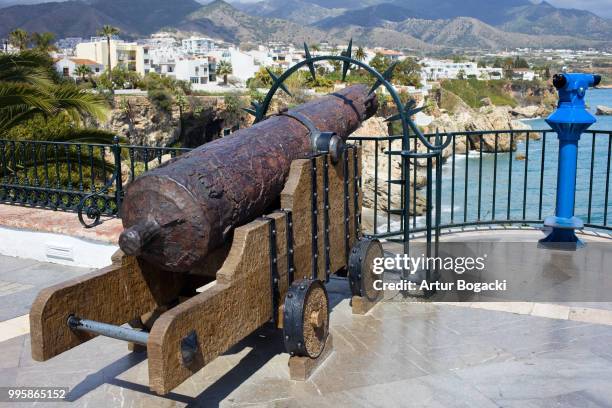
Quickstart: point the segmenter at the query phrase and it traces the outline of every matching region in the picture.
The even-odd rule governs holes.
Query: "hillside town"
[[[109,62],[111,70],[117,69],[135,73],[142,76],[152,73],[189,83],[192,90],[207,92],[240,91],[246,89],[249,81],[261,68],[285,69],[304,58],[304,48],[288,43],[273,42],[245,47],[202,36],[180,38],[169,32],[159,32],[149,37],[131,41],[122,40],[118,35],[93,37],[86,39],[76,37],[59,39],[51,52],[57,70],[60,75],[77,81],[100,76],[106,69]],[[427,83],[448,79],[473,79],[484,80],[505,79],[530,81],[550,78],[550,66],[545,62],[558,61],[575,61],[579,59],[612,57],[612,53],[594,50],[586,51],[542,49],[520,49],[483,54],[479,58],[467,56],[439,58],[417,55],[408,51],[393,50],[379,47],[371,48],[359,47],[355,57],[368,65],[378,56],[390,62],[414,59],[420,65],[419,80],[414,83],[425,91]],[[312,55],[337,55],[348,45],[323,43],[309,45]],[[20,50],[12,41],[4,40],[3,52],[14,52]],[[537,66],[526,63],[525,56],[541,59],[543,65]],[[322,62],[322,68],[333,71],[333,66],[328,62]],[[124,91],[134,88],[132,83],[123,84]]]

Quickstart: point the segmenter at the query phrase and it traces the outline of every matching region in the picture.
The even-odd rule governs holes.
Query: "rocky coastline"
[[[494,133],[483,135],[476,134],[465,137],[456,137],[454,145],[455,154],[465,153],[467,151],[480,151],[481,143],[483,152],[499,151],[504,152],[516,150],[516,143],[528,137],[538,139],[540,134],[530,133],[531,127],[521,120],[548,116],[553,107],[549,104],[524,104],[516,106],[494,106],[490,100],[482,100],[483,107],[472,108],[455,95],[443,90],[439,90],[431,93],[428,99],[419,102],[426,105],[422,119],[429,123],[421,128],[424,134],[439,134],[498,130],[502,129],[524,131],[517,134],[512,138],[507,134],[500,134],[496,137]],[[365,228],[373,229],[373,198],[376,193],[379,213],[379,225],[386,225],[386,212],[390,209],[401,208],[401,190],[393,187],[388,195],[387,177],[389,173],[387,156],[384,152],[390,148],[387,141],[378,143],[378,180],[375,180],[375,143],[363,143],[362,152],[363,167],[362,184],[364,191],[363,205],[364,209],[362,220]],[[411,190],[416,183],[417,193],[416,206],[409,202],[409,215],[422,215],[425,211],[425,199],[420,189],[427,184],[426,159],[418,159],[416,163],[416,178],[410,177],[409,181]],[[377,136],[383,138],[388,135],[388,125],[382,117],[377,116],[369,119],[355,132],[353,136]],[[401,175],[401,160],[397,157],[392,157],[390,171],[392,179],[399,179]],[[443,151],[443,160],[445,161],[453,154],[453,143]],[[391,150],[401,150],[401,140],[396,140],[391,143]],[[417,150],[423,153],[427,150],[423,143],[417,142]],[[528,103],[526,99],[518,102]]]

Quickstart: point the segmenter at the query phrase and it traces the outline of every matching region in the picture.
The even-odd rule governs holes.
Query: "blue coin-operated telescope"
[[[559,152],[555,216],[549,216],[544,221],[544,225],[552,228],[552,232],[545,238],[539,241],[543,246],[550,246],[569,245],[575,248],[583,244],[573,232],[584,227],[583,221],[579,218],[574,216],[574,206],[575,198],[578,142],[582,133],[596,121],[595,117],[586,110],[584,98],[587,89],[598,85],[602,79],[599,75],[575,73],[554,74],[553,84],[558,91],[559,99],[557,109],[545,120],[558,135],[559,143]]]

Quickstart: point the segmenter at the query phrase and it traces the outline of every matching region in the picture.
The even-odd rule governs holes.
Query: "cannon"
[[[237,132],[230,136],[204,145],[140,177],[128,187],[122,210],[122,218],[125,229],[119,240],[120,247],[127,255],[138,255],[168,271],[185,272],[204,261],[208,253],[227,240],[234,228],[260,215],[275,202],[283,188],[292,160],[327,151],[336,162],[343,149],[345,139],[367,118],[373,115],[377,108],[375,94],[369,94],[366,85],[356,85],[272,117],[249,128]]]
[[[381,293],[372,290],[371,258],[384,255],[379,241],[360,236],[361,193],[360,189],[361,149],[344,143],[349,134],[377,110],[376,96],[360,84],[272,116],[226,138],[205,145],[138,178],[128,187],[121,213],[125,228],[120,237],[120,248],[109,267],[40,291],[30,313],[32,356],[42,362],[100,335],[128,341],[133,351],[146,346],[150,389],[164,395],[267,322],[282,330],[292,378],[304,379],[333,349],[329,330],[329,301],[325,285],[331,275],[343,270],[349,277],[354,313],[364,313],[381,298]]]

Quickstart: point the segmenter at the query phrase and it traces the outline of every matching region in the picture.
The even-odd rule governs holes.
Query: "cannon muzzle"
[[[125,254],[133,256],[139,256],[142,252],[143,248],[161,231],[161,226],[154,220],[148,220],[144,222],[136,224],[126,229],[120,234],[119,241],[119,245]]]

